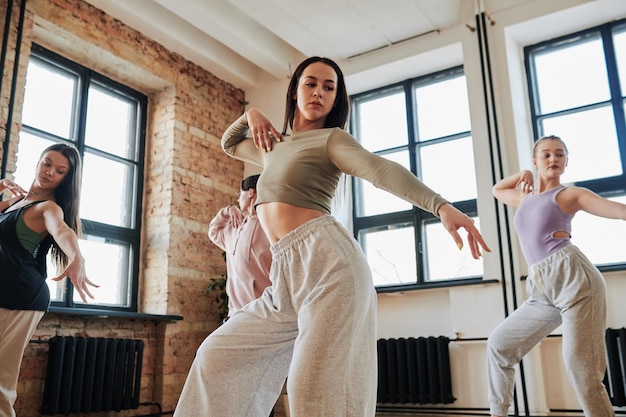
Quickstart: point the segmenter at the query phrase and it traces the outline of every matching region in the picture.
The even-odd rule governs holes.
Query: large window
[[[353,108],[352,131],[364,147],[409,169],[426,184],[475,220],[478,226],[476,198],[477,193],[466,81],[462,67],[452,69],[352,97]],[[377,189],[368,182],[354,178],[354,208],[353,221],[355,233],[365,252],[374,276],[374,283],[380,291],[442,285],[449,285],[450,281],[482,279],[482,263],[473,259],[469,250],[459,251],[453,240],[436,217],[386,192]]]
[[[142,188],[146,97],[34,44],[28,66],[22,120],[15,177],[17,182],[26,188],[30,185],[37,161],[43,149],[56,142],[74,143],[82,155],[83,163],[80,215],[83,223],[83,236],[79,243],[85,259],[88,277],[101,287],[92,291],[96,299],[84,305],[68,279],[58,282],[48,280],[54,306],[62,307],[116,309],[137,311],[137,288],[139,264],[140,216]],[[56,270],[49,262],[48,271],[50,277],[56,276]]]
[[[588,188],[604,197],[626,203],[626,132],[624,106],[626,99],[626,21],[608,24],[525,48],[534,133],[536,138],[552,134],[560,136],[569,148],[569,164],[561,180]],[[581,212],[574,219],[572,241],[578,246],[602,269],[623,269],[626,262],[626,253],[622,250],[626,244],[626,222],[600,218]]]

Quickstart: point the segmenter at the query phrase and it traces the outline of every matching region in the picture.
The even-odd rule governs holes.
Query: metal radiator
[[[141,340],[55,336],[49,340],[49,352],[41,413],[45,415],[64,414],[84,412],[115,411],[139,408],[139,399],[144,342]]]
[[[607,373],[604,382],[610,397],[611,401],[614,406],[626,406],[626,328],[614,329],[606,329],[605,339],[607,350]]]
[[[440,337],[422,337],[416,338],[378,339],[378,403],[429,404],[448,404],[456,400],[452,393],[450,365],[448,346],[450,339],[441,335]]]

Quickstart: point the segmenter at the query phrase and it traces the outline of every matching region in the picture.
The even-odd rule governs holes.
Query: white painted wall
[[[486,338],[494,327],[505,317],[505,303],[510,311],[525,299],[524,283],[518,279],[527,272],[515,235],[511,238],[513,258],[500,257],[500,251],[507,255],[509,248],[505,240],[498,242],[497,224],[503,225],[505,220],[502,208],[498,219],[495,203],[491,193],[493,159],[490,155],[477,36],[465,25],[415,39],[409,43],[375,52],[348,62],[341,63],[349,90],[353,94],[460,64],[464,65],[470,101],[478,186],[478,198],[481,229],[494,252],[483,256],[486,280],[497,279],[497,283],[379,295],[378,333],[380,338],[445,335],[455,339]],[[496,173],[501,168],[505,176],[529,166],[532,138],[522,50],[524,46],[597,25],[608,21],[626,17],[626,1],[620,0],[476,0],[478,8],[482,3],[493,24],[487,29],[495,88],[494,99],[496,103],[503,166],[496,165]],[[524,360],[530,412],[544,415],[549,408],[580,409],[579,404],[568,382],[561,360],[561,338],[553,337],[539,344]],[[454,395],[458,398],[452,407],[488,407],[486,390],[485,341],[459,341],[451,343],[451,353]],[[264,80],[247,92],[248,107],[260,107],[281,129],[288,81]],[[626,307],[622,300],[626,294],[626,273],[607,274],[609,301],[608,326],[616,328],[626,326]],[[517,300],[512,299],[512,279],[516,282]],[[502,278],[506,281],[507,300],[503,296]],[[474,17],[468,17],[467,25],[475,26]],[[511,225],[513,211],[507,212]]]

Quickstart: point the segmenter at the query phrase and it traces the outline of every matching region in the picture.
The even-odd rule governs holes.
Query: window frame
[[[126,305],[94,304],[75,303],[74,298],[74,288],[69,278],[63,281],[63,300],[51,301],[49,309],[57,311],[79,310],[95,310],[103,312],[122,312],[137,313],[138,303],[143,187],[147,116],[147,97],[143,94],[43,47],[33,42],[29,59],[34,58],[52,67],[60,68],[64,72],[71,72],[77,76],[77,90],[73,106],[72,127],[68,138],[60,137],[25,124],[21,126],[22,131],[53,143],[61,142],[75,145],[84,161],[86,150],[91,155],[103,157],[110,161],[134,166],[134,177],[129,190],[128,209],[133,211],[127,227],[108,224],[81,218],[83,232],[83,236],[92,236],[99,239],[104,239],[104,243],[116,241],[129,247],[128,257],[125,261],[127,267],[126,286],[128,290],[126,297]],[[89,146],[85,143],[88,94],[90,86],[95,86],[100,89],[111,91],[136,103],[134,118],[134,136],[137,140],[133,153],[135,160],[117,155]]]
[[[421,245],[426,225],[440,222],[438,217],[417,207],[413,206],[408,210],[365,216],[358,216],[358,208],[362,198],[358,183],[359,179],[352,177],[352,224],[354,236],[360,243],[359,235],[362,230],[379,228],[392,227],[396,225],[410,224],[414,227],[416,274],[415,281],[409,284],[402,284],[379,286],[374,287],[378,293],[402,292],[408,290],[450,287],[480,283],[484,283],[484,276],[478,276],[444,279],[429,281],[425,280],[424,272],[427,260]],[[352,109],[350,120],[350,131],[358,140],[359,136],[358,127],[358,106],[360,102],[367,101],[377,96],[381,98],[395,91],[404,91],[406,107],[406,123],[408,143],[372,152],[382,156],[386,154],[402,151],[408,152],[411,172],[421,179],[418,152],[420,147],[460,139],[471,136],[471,130],[420,142],[418,136],[417,126],[415,122],[416,108],[414,92],[417,86],[430,84],[460,76],[466,76],[462,64],[450,68],[350,96]],[[455,207],[471,217],[478,217],[478,208],[477,199],[452,202]]]
[[[529,45],[525,46],[523,50],[529,102],[530,116],[534,141],[553,132],[544,132],[542,122],[551,118],[578,113],[608,105],[612,109],[617,139],[617,143],[621,158],[622,174],[615,176],[574,182],[575,186],[587,188],[605,198],[626,196],[626,125],[624,108],[626,100],[626,85],[620,87],[620,83],[613,37],[613,32],[620,29],[626,33],[626,19],[622,19]],[[606,100],[545,113],[541,113],[540,108],[536,69],[534,65],[536,55],[551,50],[557,51],[562,48],[585,42],[588,38],[599,36],[602,42],[610,97]],[[626,270],[626,261],[612,264],[596,265],[600,271],[605,272]],[[626,80],[621,81],[626,84]]]

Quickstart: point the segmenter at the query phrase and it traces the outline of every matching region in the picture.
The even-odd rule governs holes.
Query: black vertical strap
[[[139,407],[141,383],[142,367],[144,344],[144,340],[136,340],[134,355],[135,371],[134,379],[133,384],[133,389],[131,393],[131,402],[127,408],[130,409],[130,408],[135,409]]]
[[[418,372],[418,379],[419,393],[418,398],[420,404],[426,404],[430,402],[429,397],[429,380],[428,376],[427,345],[427,341],[425,337],[419,337],[417,340],[417,350]]]
[[[481,61],[481,69],[483,78],[484,96],[487,115],[487,122],[490,147],[492,154],[492,160],[495,155],[491,143],[495,143],[498,159],[500,163],[500,177],[503,177],[502,160],[498,125],[493,83],[493,75],[490,58],[487,26],[485,21],[486,13],[482,10],[476,16],[477,32],[479,40],[479,44]],[[502,250],[502,235],[498,224],[498,231],[501,256],[502,287],[505,317],[509,316],[507,301],[506,281],[504,271],[504,266]],[[529,411],[528,400],[523,362],[519,362],[519,366],[522,389],[522,394],[526,416],[530,416]],[[508,219],[508,209],[503,205],[506,237],[508,246],[508,251],[509,259],[512,260],[512,250],[510,225]],[[517,308],[517,296],[515,278],[515,273],[513,263],[509,262],[510,266],[512,299],[514,309]],[[514,403],[515,415],[519,415],[519,407],[516,389],[514,392]],[[496,213],[499,218],[498,202],[495,202],[496,206]],[[493,182],[496,183],[495,173],[492,169]]]
[[[61,389],[61,378],[63,363],[65,344],[65,339],[56,335],[48,341],[49,348],[48,353],[47,366],[44,389],[43,400],[41,411],[43,415],[53,415],[58,413],[59,396]]]
[[[6,61],[6,57],[8,48],[8,41],[10,30],[10,26],[12,15],[13,4],[13,0],[7,0],[6,13],[4,26],[3,31],[3,39],[2,46],[0,50],[0,74],[4,79],[4,73]],[[2,91],[2,87],[3,83],[0,81],[0,95]]]
[[[74,367],[71,381],[71,387],[65,387],[70,393],[70,402],[69,413],[77,413],[82,411],[82,394],[84,387],[85,364],[86,360],[86,341],[84,337],[76,337],[74,360]]]
[[[388,384],[387,371],[388,373],[387,359],[387,345],[385,339],[379,339],[377,342],[377,350],[378,372],[377,400],[378,403],[383,403],[387,402]]]
[[[397,347],[398,367],[398,383],[397,402],[402,403],[408,403],[408,370],[407,363],[408,345],[407,347],[408,342],[406,338],[399,338]]]
[[[456,399],[453,395],[452,386],[449,348],[450,338],[443,336],[437,337],[438,345],[439,372],[441,380],[441,403],[446,404],[453,403]]]
[[[23,32],[26,4],[26,0],[21,0],[19,20],[17,32],[16,44],[13,71],[11,79],[11,85],[10,96],[8,106],[8,113],[3,150],[3,154],[2,163],[0,171],[0,177],[5,178],[7,169],[10,144],[11,128],[13,116],[13,111],[15,99],[15,93],[17,81],[17,76],[19,68],[19,62]],[[2,62],[7,58],[4,56]],[[5,36],[6,41],[9,36]],[[5,33],[7,28],[5,26]]]
[[[81,411],[86,412],[92,411],[92,407],[94,391],[94,383],[96,376],[96,366],[98,351],[98,339],[91,337],[86,338],[86,352],[83,385],[81,404]]]
[[[407,355],[407,363],[409,384],[408,397],[408,402],[414,404],[418,403],[418,396],[419,392],[418,379],[417,351],[417,340],[412,337],[408,338]]]

